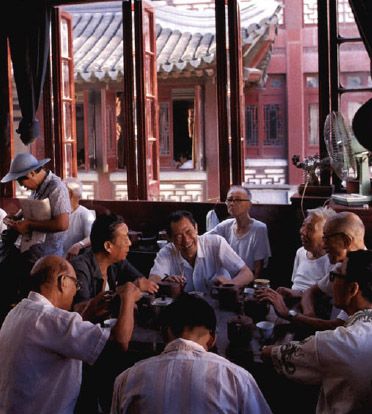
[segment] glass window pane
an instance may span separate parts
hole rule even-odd
[[[264,107],[264,127],[265,135],[264,146],[278,146],[282,145],[283,141],[283,137],[282,118],[281,109],[279,104],[275,104],[271,105],[267,103]]]
[[[65,102],[63,105],[64,126],[64,137],[65,141],[71,140],[72,138],[72,132],[71,127],[72,121],[71,123],[72,117],[72,110],[71,105],[69,102]]]
[[[63,97],[66,98],[70,98],[71,96],[70,89],[69,76],[70,74],[69,61],[63,60],[62,63],[62,70],[63,90]]]
[[[69,57],[69,51],[68,42],[69,36],[68,30],[69,28],[68,23],[66,20],[62,19],[61,26],[61,51],[62,57]]]
[[[169,103],[160,103],[159,106],[159,145],[160,155],[169,155],[170,153],[169,120]]]
[[[258,144],[258,127],[257,106],[255,105],[246,105],[245,110],[246,140],[246,144],[250,146],[257,146]]]
[[[317,103],[311,103],[309,104],[308,105],[308,123],[309,127],[308,134],[308,145],[311,146],[318,146],[319,144],[319,104]]]
[[[341,95],[341,110],[343,114],[345,119],[350,126],[352,125],[352,121],[356,112],[363,103],[372,98],[372,92],[353,92],[351,93],[345,93]]]

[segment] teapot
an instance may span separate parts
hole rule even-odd
[[[227,327],[228,337],[230,342],[239,344],[240,345],[248,345],[252,338],[254,333],[254,328],[255,326],[251,317],[244,315],[239,314],[230,318],[227,322]]]
[[[163,280],[159,282],[158,283],[159,289],[157,293],[156,294],[157,297],[161,297],[165,296],[170,298],[175,299],[182,293],[185,285],[185,283],[182,283],[174,281],[167,280]]]
[[[221,309],[232,311],[239,311],[240,288],[236,285],[231,283],[226,283],[219,286],[213,287],[211,289],[211,296],[214,298],[218,298]]]

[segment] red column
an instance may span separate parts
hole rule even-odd
[[[302,19],[302,3],[297,0],[286,0],[286,14],[285,18],[287,51],[286,55],[287,77],[287,86],[288,132],[288,140],[289,184],[303,183],[303,171],[292,165],[291,160],[293,155],[298,154],[302,160],[304,156],[305,124],[304,120],[307,115],[305,112],[304,99],[303,59]]]

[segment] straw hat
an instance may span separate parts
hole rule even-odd
[[[1,179],[1,183],[6,183],[17,179],[28,174],[29,173],[37,169],[45,164],[50,161],[50,158],[42,159],[44,160],[38,161],[33,155],[26,153],[22,153],[15,156],[11,162],[10,169],[8,173]]]

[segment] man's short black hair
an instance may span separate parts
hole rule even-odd
[[[196,222],[191,212],[184,210],[179,210],[174,212],[173,212],[169,215],[167,224],[166,229],[168,236],[171,237],[172,235],[171,224],[174,223],[178,222],[184,218],[187,218],[191,222],[194,227],[196,227]]]
[[[115,233],[116,229],[119,224],[124,223],[124,220],[122,216],[112,213],[107,214],[103,214],[99,215],[93,223],[91,230],[90,237],[92,249],[94,253],[105,251],[104,243],[107,241],[113,241],[115,237]]]
[[[175,337],[180,337],[185,328],[204,327],[214,334],[216,330],[216,316],[213,309],[204,299],[185,293],[183,293],[172,303],[165,308],[161,319],[162,331],[166,333],[166,328],[169,328]]]
[[[346,271],[347,275],[346,281],[350,282],[357,282],[364,298],[365,298],[372,303],[372,250],[358,250],[356,251],[352,251],[347,254],[348,259]]]

